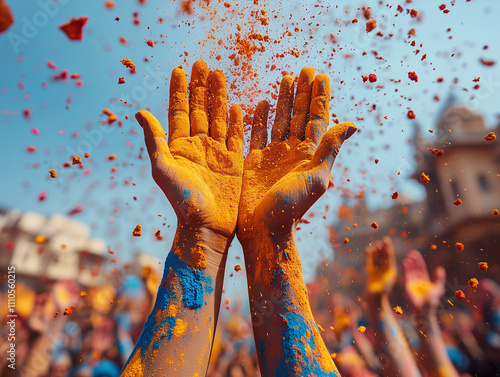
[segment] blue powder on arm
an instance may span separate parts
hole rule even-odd
[[[162,338],[172,339],[173,335],[173,329],[177,323],[177,318],[171,316],[162,318],[157,324],[155,316],[158,311],[165,311],[171,303],[177,303],[177,297],[173,282],[176,276],[182,289],[182,303],[183,307],[196,310],[202,308],[204,302],[204,293],[210,295],[214,290],[212,277],[206,275],[204,271],[196,269],[190,267],[175,254],[170,252],[166,260],[161,284],[159,288],[155,304],[152,313],[150,314],[142,332],[139,340],[131,356],[140,348],[142,358],[144,358],[147,350],[153,340],[159,334],[159,338],[154,341],[153,348],[159,348]],[[166,326],[167,328],[166,332],[159,333]]]

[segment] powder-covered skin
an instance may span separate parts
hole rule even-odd
[[[144,130],[145,140],[152,166],[153,178],[166,195],[178,218],[178,226],[173,246],[165,262],[164,273],[153,310],[149,316],[139,340],[122,372],[121,376],[204,376],[207,369],[220,306],[225,263],[229,246],[235,234],[243,168],[243,121],[241,109],[235,105],[230,109],[228,122],[226,86],[222,71],[210,72],[205,63],[200,61],[193,65],[189,93],[186,75],[182,68],[173,69],[170,87],[168,144],[163,128],[155,117],[143,109],[135,116]]]
[[[243,246],[249,289],[251,313],[260,367],[262,376],[339,376],[338,371],[321,337],[310,308],[307,291],[303,280],[301,263],[295,241],[295,230],[298,222],[303,215],[326,190],[332,166],[343,141],[354,133],[356,127],[351,123],[341,123],[327,131],[329,116],[330,82],[326,75],[316,75],[313,68],[304,68],[299,75],[295,94],[293,79],[286,75],[282,81],[276,114],[276,122],[271,132],[271,141],[268,145],[266,126],[269,105],[263,101],[257,106],[250,145],[251,150],[245,161],[242,192],[239,209],[238,226],[238,238]]]
[[[410,376],[420,377],[421,375],[404,334],[396,319],[396,315],[389,300],[389,296],[396,282],[397,276],[396,254],[392,242],[389,237],[384,237],[382,241],[377,241],[366,248],[366,270],[367,274],[366,293],[368,310],[370,318],[370,328],[375,338],[374,347],[380,361],[382,374],[391,377],[399,376],[403,372]],[[388,357],[392,362],[384,362]]]
[[[415,317],[415,328],[420,344],[420,348],[414,353],[418,361],[420,367],[426,371],[429,377],[458,377],[459,374],[453,365],[448,354],[444,340],[442,335],[437,313],[438,308],[441,303],[441,296],[445,293],[446,273],[444,267],[437,267],[433,275],[432,282],[424,259],[420,252],[412,249],[407,255],[403,262],[405,277],[405,283],[406,293]]]

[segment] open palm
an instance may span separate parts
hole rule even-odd
[[[353,123],[344,123],[337,125],[326,132],[329,121],[330,84],[328,76],[321,74],[315,77],[314,69],[307,67],[302,70],[298,79],[297,90],[294,97],[294,79],[290,76],[286,76],[282,79],[277,107],[276,117],[271,136],[271,143],[267,145],[267,121],[269,106],[268,101],[263,101],[258,104],[254,117],[249,154],[245,160],[242,193],[239,207],[238,236],[240,240],[250,237],[254,229],[264,224],[274,232],[282,229],[288,231],[326,190],[328,186],[330,172],[342,142],[353,134],[356,129]]]
[[[435,269],[433,282],[431,281],[424,258],[417,250],[411,250],[403,261],[403,265],[405,277],[405,286],[407,297],[414,308],[419,311],[434,309],[440,304],[440,299],[445,290],[446,272],[444,268],[440,266]]]
[[[198,61],[193,65],[189,91],[185,71],[180,67],[173,70],[170,84],[168,144],[165,138],[165,133],[161,125],[155,117],[147,111],[141,110],[136,114],[136,118],[144,130],[145,141],[151,161],[153,178],[168,198],[179,220],[179,226],[206,227],[224,236],[232,236],[235,232],[243,169],[242,149],[243,137],[243,123],[241,108],[235,104],[231,109],[228,123],[227,108],[227,96],[225,78],[221,71],[210,71],[204,62]]]

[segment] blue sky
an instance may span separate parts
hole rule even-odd
[[[132,115],[139,109],[147,108],[164,122],[166,117],[169,76],[173,68],[183,65],[188,73],[195,60],[204,59],[212,69],[223,69],[229,81],[241,79],[231,72],[230,52],[215,43],[220,39],[229,44],[238,24],[247,32],[251,28],[237,14],[248,15],[251,2],[233,2],[231,9],[224,8],[223,2],[211,1],[212,19],[207,9],[196,7],[193,15],[182,14],[180,1],[150,1],[143,5],[134,0],[119,1],[113,10],[105,9],[104,1],[84,2],[64,0],[48,12],[43,4],[54,4],[49,0],[37,2],[8,1],[17,22],[0,37],[2,72],[0,79],[0,157],[4,167],[0,206],[47,214],[67,213],[78,205],[83,205],[83,212],[73,217],[92,226],[92,235],[103,239],[122,261],[128,260],[134,252],[144,251],[163,259],[171,244],[176,222],[175,216],[164,196],[152,180],[140,129]],[[395,190],[418,200],[424,195],[420,185],[409,180],[414,165],[411,139],[418,124],[425,130],[433,128],[438,114],[450,93],[483,114],[490,129],[498,124],[499,60],[492,68],[481,64],[480,58],[498,60],[500,43],[496,32],[500,3],[475,0],[442,1],[450,11],[447,15],[439,9],[439,3],[422,0],[391,2],[390,6],[373,2],[372,15],[379,25],[372,33],[366,33],[361,1],[288,1],[281,3],[261,0],[257,9],[267,9],[270,21],[269,26],[255,25],[256,30],[280,41],[253,56],[252,68],[259,76],[242,84],[248,86],[247,97],[230,97],[230,101],[250,104],[269,96],[264,92],[281,77],[281,69],[297,74],[301,67],[310,65],[330,76],[334,98],[331,107],[341,121],[350,120],[361,129],[343,148],[332,174],[336,184],[310,211],[320,214],[311,224],[303,226],[299,244],[303,257],[314,256],[318,247],[327,246],[328,233],[324,225],[335,221],[337,207],[343,196],[365,191],[371,210],[390,205],[390,195]],[[72,42],[58,29],[58,25],[80,16],[89,16],[82,42]],[[82,168],[61,168],[73,153],[82,154],[86,151],[91,155]],[[102,125],[104,108],[111,108],[123,123],[123,127]],[[53,81],[51,77],[63,70],[81,74],[82,86],[75,85],[75,80]],[[133,75],[118,61],[128,56],[137,64],[137,73]],[[230,271],[241,251],[235,240],[229,261]],[[131,234],[137,222],[143,224],[144,236],[135,239]],[[286,38],[279,38],[285,27],[303,29]],[[377,83],[364,83],[360,75],[378,75]],[[281,60],[274,55],[296,49],[302,54],[297,58],[287,53]],[[160,228],[165,238],[163,242],[154,241],[153,233]],[[408,79],[408,71],[415,71],[420,79],[417,83]],[[407,7],[417,9],[420,17],[412,18],[406,11]],[[22,111],[28,108],[32,111],[31,121],[24,120]],[[58,179],[48,179],[48,169],[58,170]],[[133,25],[133,12],[139,12],[140,25]],[[416,113],[416,120],[409,120],[406,115],[410,108]],[[241,271],[231,282],[236,286],[244,275]],[[480,89],[474,90],[474,77],[480,77]],[[408,31],[414,28],[417,36],[408,39]],[[43,190],[48,195],[41,203],[38,197]],[[56,71],[48,68],[48,60],[57,65]],[[117,85],[118,77],[124,77],[127,84]],[[36,145],[36,152],[28,153],[25,148]],[[156,43],[153,49],[145,43],[150,39]],[[337,43],[330,42],[330,33],[337,37]],[[34,126],[40,131],[39,136],[31,133]],[[116,154],[116,160],[106,160],[110,154]],[[127,39],[126,45],[119,42],[121,35]],[[278,67],[273,71],[265,67],[273,64]],[[396,9],[399,4],[405,9],[401,14]],[[212,27],[214,39],[207,38]],[[29,30],[30,22],[37,30]],[[305,272],[308,279],[313,271]]]

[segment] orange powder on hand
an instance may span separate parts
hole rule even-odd
[[[433,283],[429,281],[423,280],[414,280],[416,281],[409,282],[407,285],[409,290],[419,297],[425,297],[433,288]]]

